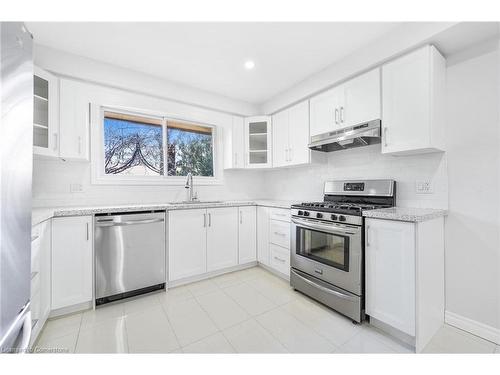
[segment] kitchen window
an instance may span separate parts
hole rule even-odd
[[[113,180],[134,181],[139,183],[154,180],[173,180],[181,178],[189,173],[196,177],[206,180],[215,179],[214,152],[215,127],[185,120],[170,119],[166,117],[145,115],[109,110],[102,110],[103,169],[104,177],[108,181]]]

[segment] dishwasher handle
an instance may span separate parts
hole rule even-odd
[[[115,222],[107,220],[98,221],[96,222],[96,226],[103,227],[124,226],[135,225],[144,224],[148,224],[162,222],[165,220],[162,218],[157,218],[153,219],[134,220],[119,222]]]

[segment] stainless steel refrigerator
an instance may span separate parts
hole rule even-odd
[[[33,83],[32,37],[23,24],[18,22],[0,22],[0,29],[0,85],[1,107],[0,138],[0,348],[1,352],[23,352],[29,345],[31,330],[30,297],[31,251],[31,221],[32,175]]]

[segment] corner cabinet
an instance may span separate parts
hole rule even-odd
[[[243,117],[233,116],[232,119],[232,125],[230,129],[225,129],[224,136],[224,169],[241,169],[245,167],[245,141],[244,128],[245,126]]]
[[[35,155],[54,157],[59,157],[59,81],[56,76],[37,67],[34,67],[34,81],[33,104],[33,151]]]
[[[407,222],[366,218],[365,234],[366,302],[366,314],[370,316],[370,322],[374,325],[386,330],[390,326],[390,333],[396,333],[406,341],[415,346],[417,352],[421,351],[444,323],[444,218],[440,217],[422,222]]]
[[[387,154],[411,154],[441,151],[445,151],[445,142],[444,125],[446,63],[444,58],[434,46],[428,45],[382,66],[382,87],[383,91],[382,100],[382,126],[383,130],[382,153]]]
[[[309,101],[304,101],[288,109],[277,113],[272,117],[273,139],[273,145],[272,149],[273,157],[273,167],[280,167],[304,164],[310,163],[311,159],[311,152],[308,147],[309,139]]]
[[[92,280],[93,270],[93,229],[93,225],[92,216],[76,216],[74,217],[62,217],[52,219],[52,277],[51,281],[52,287],[52,310],[67,308],[92,301],[93,292],[92,289],[93,284]]]
[[[272,159],[271,146],[272,142],[271,131],[271,122],[269,116],[257,116],[245,118],[244,126],[245,146],[246,155],[245,156],[245,168],[268,168],[272,166]]]
[[[238,207],[238,263],[243,264],[257,261],[257,208],[254,206]]]

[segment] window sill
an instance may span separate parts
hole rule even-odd
[[[92,179],[92,185],[105,185],[128,186],[184,186],[186,182],[186,177],[176,177],[164,178],[160,177],[156,178],[134,178],[112,177],[97,177]],[[216,178],[201,178],[193,177],[193,184],[196,186],[201,186],[222,185],[223,183],[222,179]]]

